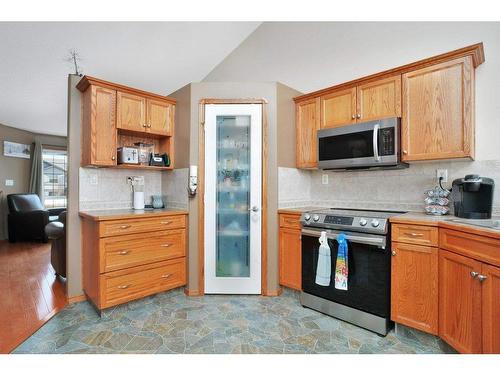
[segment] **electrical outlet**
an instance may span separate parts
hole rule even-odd
[[[448,170],[446,169],[437,169],[436,172],[436,178],[439,180],[442,176],[442,182],[447,182],[448,180]]]
[[[98,175],[96,174],[91,174],[90,177],[89,181],[90,185],[98,185]]]
[[[324,185],[328,185],[329,181],[328,174],[322,174],[322,184]]]
[[[14,180],[10,179],[6,179],[5,182],[5,186],[14,186]]]

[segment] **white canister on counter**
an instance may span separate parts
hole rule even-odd
[[[144,196],[144,192],[142,191],[134,191],[133,196],[133,208],[137,210],[143,210],[145,206]]]

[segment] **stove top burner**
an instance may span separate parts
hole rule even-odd
[[[388,231],[390,217],[405,213],[400,211],[367,210],[359,209],[337,208],[330,208],[311,211],[303,213],[301,217],[301,222],[304,227],[313,227],[329,229],[348,230],[379,234],[386,234]]]

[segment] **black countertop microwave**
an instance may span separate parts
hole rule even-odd
[[[408,164],[401,162],[400,141],[401,137],[400,130],[400,118],[395,117],[327,129],[318,130],[318,165],[320,169],[341,170],[370,169],[388,169],[407,168]]]

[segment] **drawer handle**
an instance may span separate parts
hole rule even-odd
[[[162,221],[159,223],[166,225],[170,224],[171,223],[173,222],[171,221]]]
[[[299,223],[297,222],[299,221],[295,220],[286,219],[285,221],[290,224],[292,224]]]
[[[131,227],[131,225],[122,225],[121,224],[120,229],[127,229]]]
[[[160,277],[166,279],[172,276],[172,274],[165,274]]]
[[[122,285],[118,286],[118,289],[126,289],[130,287],[130,284],[124,284],[126,285]]]
[[[130,253],[130,251],[128,250],[124,250],[116,252],[120,255],[126,255]]]
[[[416,233],[412,232],[410,233],[404,233],[408,236],[415,237],[421,237],[425,235],[421,233]]]
[[[168,243],[166,244],[161,244],[161,247],[169,247],[173,245],[169,243]]]

